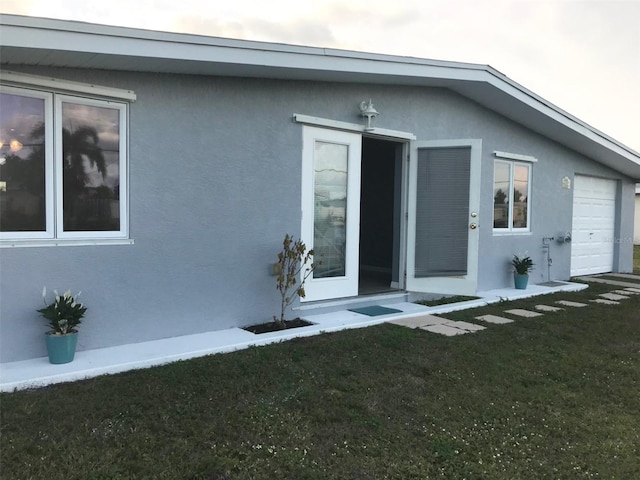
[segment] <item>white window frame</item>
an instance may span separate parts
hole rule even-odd
[[[127,183],[127,163],[126,120],[126,104],[103,100],[90,99],[65,95],[56,95],[55,102],[55,146],[56,150],[55,159],[55,166],[56,206],[56,237],[62,239],[127,238],[128,234],[127,203],[126,192],[128,192]],[[62,103],[69,103],[79,105],[93,106],[118,110],[119,123],[120,127],[119,136],[119,179],[120,197],[119,201],[120,231],[65,231],[63,224],[63,172],[62,163],[63,159],[62,144]]]
[[[518,155],[518,160],[508,160],[508,158],[514,158],[516,154],[500,154],[503,152],[495,152],[496,158],[493,165],[492,186],[492,196],[495,183],[495,170],[496,164],[504,164],[508,165],[510,170],[509,181],[509,198],[511,199],[513,195],[514,183],[514,174],[516,166],[523,166],[528,169],[527,188],[527,227],[523,228],[516,228],[512,227],[513,221],[513,212],[514,202],[510,200],[508,206],[508,212],[507,227],[497,228],[493,226],[493,233],[498,235],[503,234],[531,233],[531,208],[532,204],[531,200],[532,182],[532,164],[537,160],[532,157],[527,157],[523,155]],[[492,225],[495,220],[492,212]],[[493,208],[495,204],[492,199]]]
[[[55,245],[61,246],[66,245],[127,244],[134,243],[129,237],[128,138],[128,120],[129,101],[135,100],[135,94],[129,91],[87,85],[85,89],[79,88],[85,84],[63,81],[55,81],[56,89],[52,88],[51,79],[27,75],[16,74],[9,78],[6,71],[2,76],[2,81],[11,80],[8,84],[0,84],[0,91],[13,94],[45,99],[45,188],[46,230],[41,232],[0,232],[0,247],[21,247]],[[116,109],[119,113],[119,203],[120,229],[116,231],[64,231],[63,224],[62,193],[62,102]],[[90,96],[92,92],[104,96],[106,92],[115,99]],[[80,93],[75,94],[73,89]]]
[[[37,91],[0,85],[0,92],[35,98],[44,99],[45,144],[45,231],[34,231],[0,232],[0,241],[11,240],[41,240],[54,238],[54,210],[55,204],[50,199],[54,198],[54,183],[53,179],[54,173],[53,165],[54,161],[53,122],[53,93],[47,92]]]

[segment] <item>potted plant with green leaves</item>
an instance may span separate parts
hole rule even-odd
[[[514,281],[516,289],[525,289],[527,288],[529,273],[533,268],[534,264],[532,260],[527,254],[521,256],[519,255],[514,255],[512,259],[511,263],[514,268]]]
[[[74,358],[77,342],[77,338],[78,332],[76,327],[80,324],[87,309],[83,304],[78,302],[78,298],[81,292],[73,296],[70,290],[61,295],[54,289],[54,301],[47,304],[46,295],[46,286],[42,291],[43,300],[45,307],[37,310],[48,322],[50,329],[45,336],[48,354],[50,363],[55,364],[62,364],[71,362]]]

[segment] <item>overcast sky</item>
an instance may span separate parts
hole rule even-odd
[[[381,53],[445,60],[488,64],[532,91],[640,153],[640,0],[306,0],[0,0],[0,12],[187,33]]]

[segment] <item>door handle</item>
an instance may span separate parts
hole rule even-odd
[[[477,226],[477,223],[471,223],[470,225],[470,229],[472,229],[472,230],[477,228],[478,224]]]

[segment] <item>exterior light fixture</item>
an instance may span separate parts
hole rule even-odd
[[[375,119],[380,113],[375,109],[371,99],[368,101],[362,101],[359,106],[361,115],[365,120],[365,125],[364,127],[365,131],[370,131],[374,130]]]

